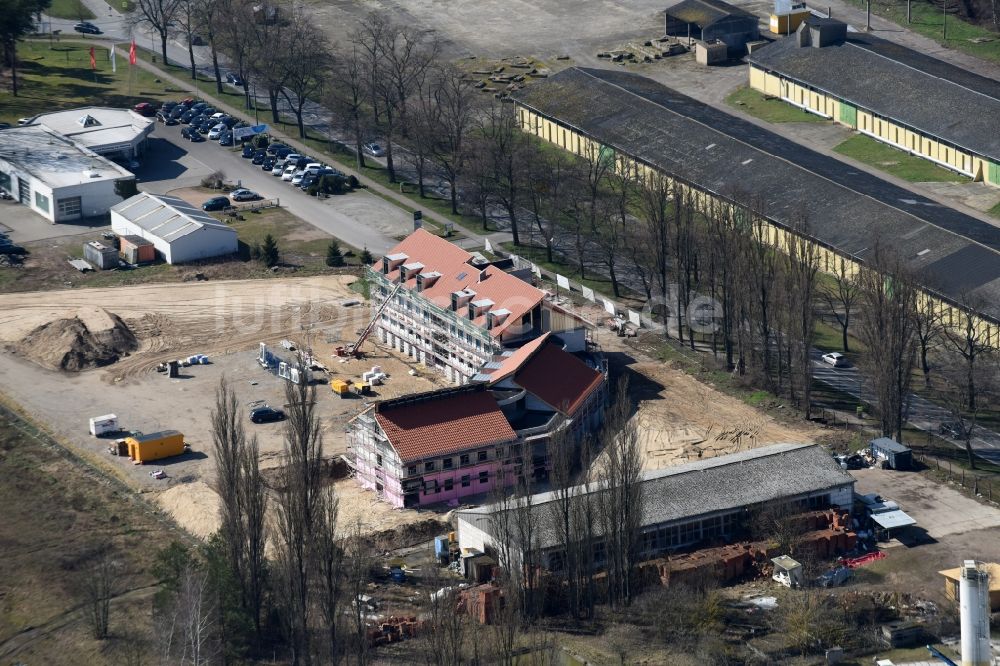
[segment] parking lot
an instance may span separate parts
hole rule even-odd
[[[255,191],[263,197],[279,199],[280,205],[301,219],[359,249],[366,247],[374,253],[382,253],[396,244],[396,238],[412,231],[412,216],[407,212],[371,193],[360,190],[323,199],[310,196],[241,157],[238,147],[223,147],[211,140],[193,144],[180,136],[184,125],[166,126],[158,123],[152,134],[143,165],[136,171],[140,189],[154,193],[166,193],[180,188],[197,186],[205,176],[220,170],[226,180]]]

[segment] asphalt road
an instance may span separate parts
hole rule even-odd
[[[854,366],[835,368],[819,360],[821,352],[813,350],[814,378],[841,392],[846,393],[868,404],[874,403],[874,393],[866,383],[860,371]],[[955,420],[948,410],[915,394],[910,394],[906,419],[912,426],[925,431],[936,433],[942,423]],[[973,431],[971,443],[977,456],[988,461],[1000,464],[1000,434],[977,426]],[[964,450],[964,442],[950,440],[955,446]]]
[[[358,249],[367,248],[375,254],[383,253],[396,244],[395,238],[412,231],[412,217],[396,206],[364,190],[322,199],[310,196],[241,157],[239,152],[210,141],[192,143],[180,137],[181,125],[167,127],[158,123],[152,135],[151,150],[145,157],[145,164],[137,171],[140,189],[157,193],[165,193],[175,188],[195,186],[203,176],[218,170],[223,172],[226,179],[258,192],[263,198],[278,198],[282,207],[303,220]],[[195,178],[185,178],[185,174],[194,172]]]

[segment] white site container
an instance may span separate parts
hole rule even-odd
[[[114,433],[119,431],[117,416],[114,414],[109,414],[103,416],[93,417],[89,419],[90,433],[96,437],[110,433]]]

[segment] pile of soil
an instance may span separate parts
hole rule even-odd
[[[72,317],[60,318],[38,326],[25,335],[15,347],[18,353],[45,367],[70,372],[78,372],[89,368],[109,365],[138,348],[138,341],[133,333],[120,317],[101,308],[94,308],[75,313]]]

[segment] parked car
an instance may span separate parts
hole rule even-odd
[[[24,118],[20,118],[16,121],[18,126],[23,126],[28,125],[32,123],[33,119],[32,117],[22,117]]]
[[[261,170],[270,172],[273,169],[276,162],[277,162],[276,158],[272,157],[267,157],[269,158],[265,158],[261,165]]]
[[[277,161],[273,166],[271,170],[271,175],[273,176],[280,177],[283,173],[286,168],[286,163],[281,161]]]
[[[232,129],[239,121],[238,119],[232,116],[226,116],[219,121],[225,124],[227,128]]]
[[[285,414],[281,409],[275,408],[265,405],[251,408],[249,417],[252,423],[259,424],[269,422],[281,421],[285,419]]]
[[[268,154],[273,155],[277,155],[278,151],[282,149],[288,149],[286,155],[292,152],[293,150],[284,144],[275,142],[277,143],[271,143],[266,149]]]
[[[821,361],[834,367],[845,367],[849,365],[847,358],[842,353],[836,352],[832,352],[821,355]]]
[[[250,144],[244,144],[242,150],[241,157],[246,158],[251,158],[255,155],[255,150]]]
[[[220,146],[234,146],[233,134],[229,129],[220,134],[218,142],[219,142]]]
[[[240,188],[231,192],[230,196],[233,201],[254,201],[262,198],[259,194],[246,188]]]
[[[102,34],[102,30],[94,24],[89,22],[78,22],[73,27],[74,31],[83,34],[93,34],[95,35]]]
[[[319,176],[314,173],[308,173],[304,174],[299,185],[300,189],[306,190],[314,184],[319,181]]]
[[[292,185],[296,187],[300,187],[303,180],[307,174],[304,170],[298,170],[293,176],[290,181]]]
[[[295,174],[299,172],[299,168],[297,164],[291,164],[285,168],[281,176],[283,181],[291,181]]]
[[[168,112],[159,111],[156,115],[156,121],[169,126],[173,125],[177,125],[179,122],[177,118],[173,116]]]
[[[189,138],[193,144],[194,143],[202,142],[206,141],[205,137],[197,131],[191,131]]]
[[[363,144],[362,149],[366,154],[376,157],[382,157],[385,155],[385,151],[383,147],[379,144],[374,142],[371,142]]]
[[[261,165],[267,156],[266,150],[256,150],[251,161],[255,165]]]
[[[0,130],[7,129],[11,128],[11,124],[9,123],[4,122],[0,122]]]
[[[226,128],[224,124],[220,123],[213,126],[208,133],[208,140],[218,140],[221,134]]]
[[[209,134],[213,127],[214,127],[214,123],[210,120],[206,120],[199,125],[198,128],[199,133],[205,135]]]
[[[197,111],[190,109],[181,114],[179,118],[180,122],[185,124],[189,124],[193,118],[197,117],[198,115]]]
[[[183,114],[187,112],[188,108],[182,105],[178,105],[169,111],[169,117],[179,120]]]
[[[190,139],[191,137],[192,132],[192,128],[190,127],[183,127],[181,130],[181,136],[186,139]]]
[[[966,435],[966,429],[961,422],[943,422],[939,427],[939,434],[947,436],[957,440],[964,440]]]
[[[210,106],[208,102],[200,101],[196,101],[191,105],[191,109],[196,111],[200,111]]]
[[[152,104],[148,102],[143,102],[136,104],[133,108],[134,111],[145,117],[153,117],[156,113],[156,107]]]
[[[233,72],[229,72],[226,77],[226,82],[236,86],[243,87],[244,85],[244,81],[237,73]]]
[[[214,211],[223,210],[231,205],[229,199],[223,196],[219,196],[217,197],[213,197],[209,199],[202,204],[202,209],[205,211]]]

